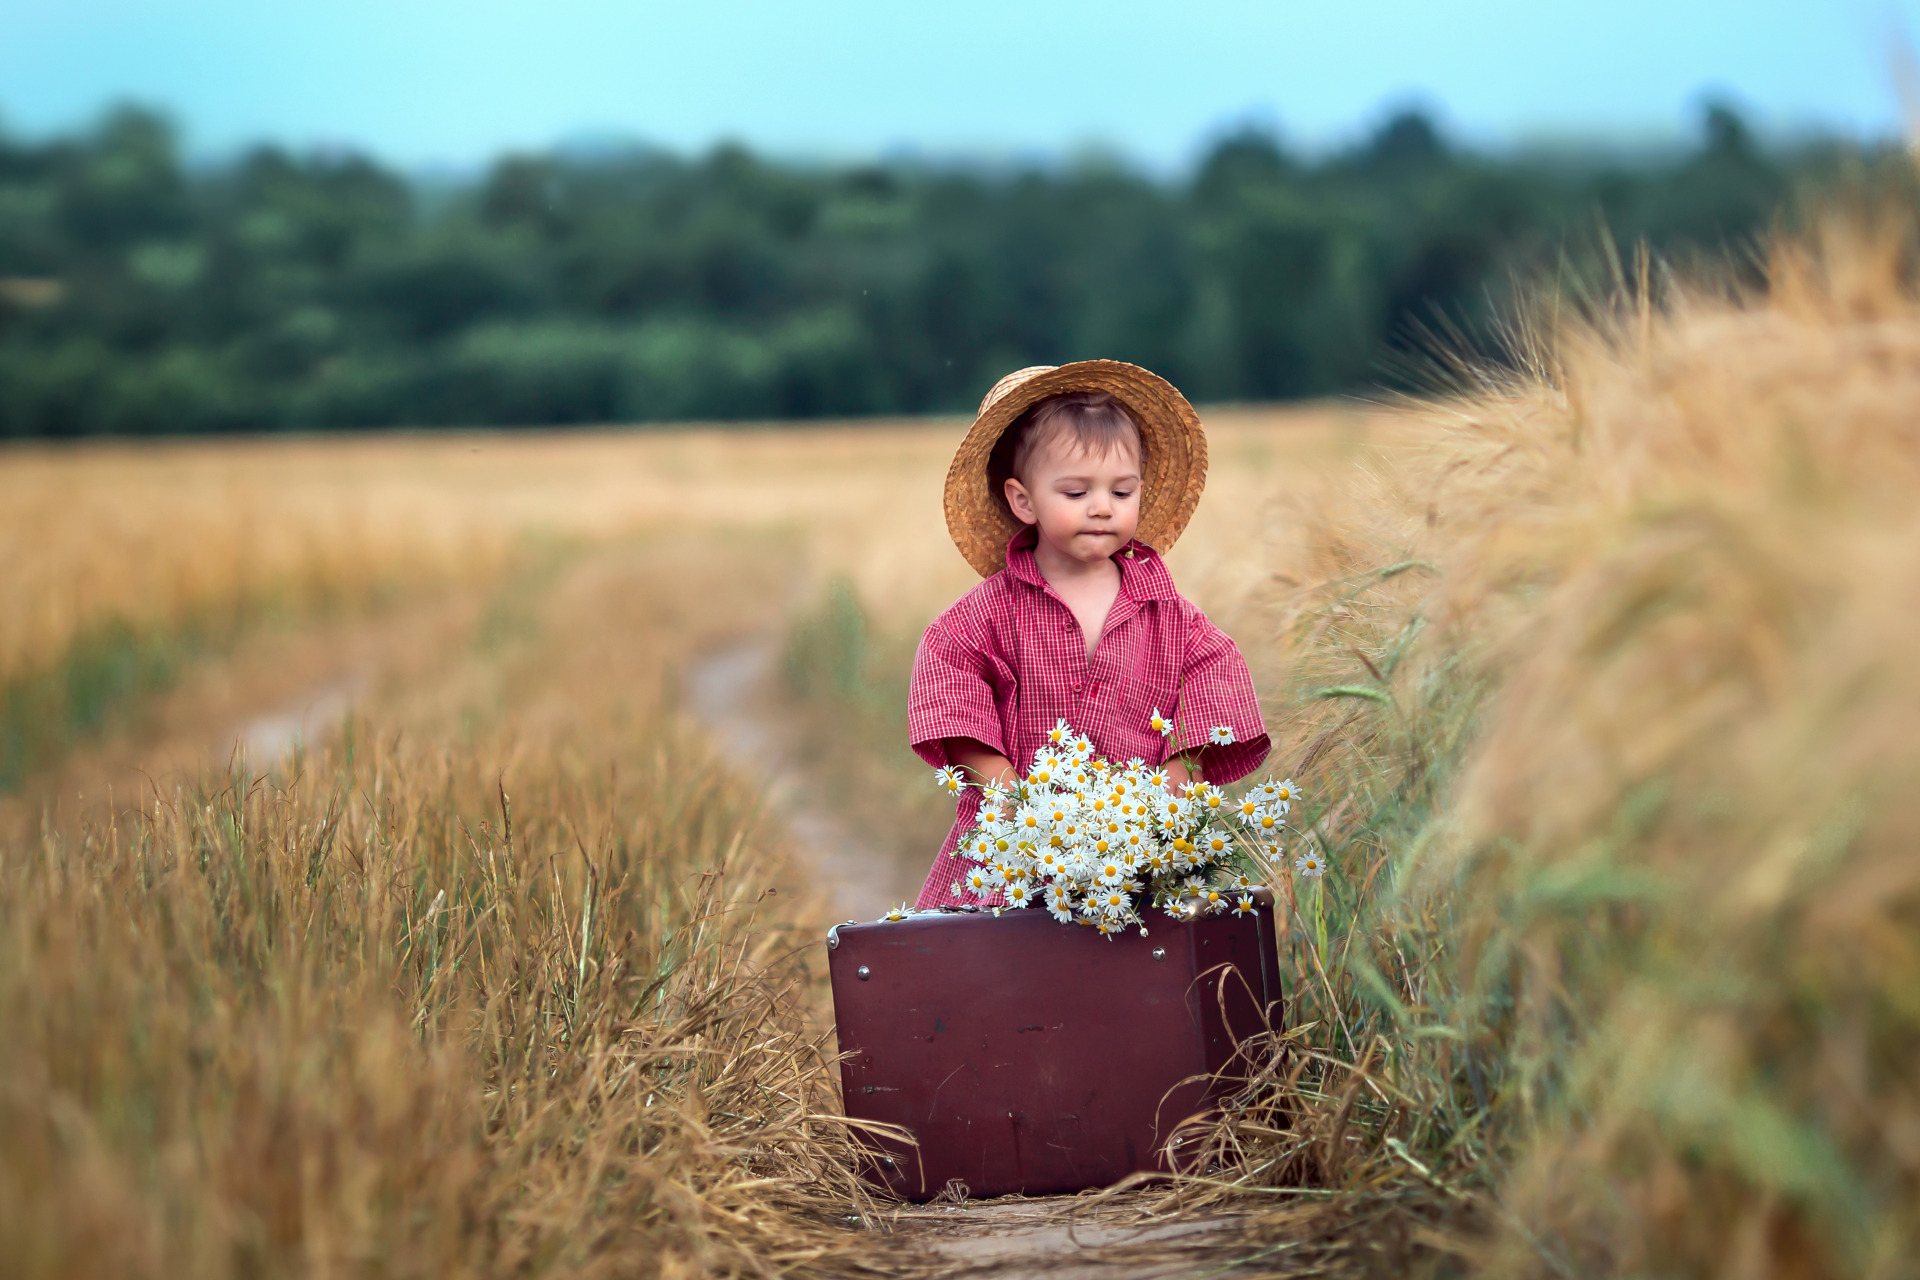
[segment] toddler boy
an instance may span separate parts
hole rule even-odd
[[[945,503],[950,534],[984,581],[928,627],[917,654],[908,704],[911,746],[928,765],[964,767],[974,782],[1015,781],[1061,719],[1088,736],[1107,759],[1163,765],[1173,785],[1189,780],[1191,761],[1205,780],[1220,785],[1247,775],[1263,761],[1270,747],[1245,662],[1233,642],[1176,591],[1157,549],[1170,548],[1195,510],[1206,477],[1206,441],[1196,413],[1174,387],[1142,368],[1113,361],[1089,361],[1010,373],[989,392],[949,471]],[[981,793],[969,789],[915,904],[922,909],[958,902],[951,889],[968,868],[949,856],[973,824]]]

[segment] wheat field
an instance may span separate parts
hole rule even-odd
[[[4,716],[15,776],[0,801],[0,1018],[13,1034],[0,1169],[0,1249],[30,1275],[332,1272],[824,1274],[873,1266],[875,1209],[858,1188],[832,1088],[816,952],[830,917],[816,882],[756,799],[757,779],[722,758],[680,703],[686,669],[738,636],[780,632],[829,577],[852,581],[880,627],[906,629],[972,581],[939,520],[939,484],[964,421],[833,427],[372,438],[14,449],[2,467],[7,621]],[[1317,467],[1357,431],[1349,412],[1225,415],[1215,433],[1224,493],[1259,494],[1283,457]],[[1235,525],[1200,524],[1183,555],[1233,589]],[[303,737],[259,733],[275,720],[300,725]]]
[[[784,645],[793,686],[756,692],[809,753],[818,795],[865,828],[902,832],[886,856],[923,859],[927,802],[900,799],[899,685],[916,628],[971,581],[939,524],[938,487],[962,421],[801,428],[426,436],[12,450],[0,456],[0,750],[0,1252],[20,1275],[919,1275],[952,1270],[909,1216],[863,1191],[836,1098],[820,983],[824,886],[753,766],[726,757],[684,694],[691,671],[744,636]],[[1627,269],[1600,291],[1540,299],[1504,368],[1459,367],[1442,394],[1388,406],[1207,413],[1215,463],[1202,512],[1171,559],[1177,581],[1239,639],[1261,682],[1280,766],[1306,785],[1304,822],[1335,868],[1323,882],[1280,880],[1290,1013],[1265,1073],[1198,1129],[1205,1169],[1101,1204],[1138,1222],[1216,1215],[1232,1225],[1179,1263],[1187,1274],[1912,1276],[1920,1250],[1920,861],[1912,835],[1920,756],[1913,645],[1920,337],[1915,226],[1901,209],[1871,207],[1768,246],[1764,287]],[[863,637],[843,680],[808,683],[823,634]]]

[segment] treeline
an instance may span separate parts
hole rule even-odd
[[[1355,149],[1308,161],[1255,132],[1221,140],[1185,180],[1163,183],[1111,163],[995,170],[909,164],[827,167],[774,164],[730,145],[694,159],[656,152],[507,156],[476,182],[449,189],[417,186],[365,157],[260,149],[216,170],[189,169],[161,117],[123,109],[85,135],[40,142],[0,139],[0,435],[38,436],[412,425],[774,418],[969,409],[996,376],[1021,365],[1107,355],[1154,367],[1201,401],[1310,397],[1393,380],[1423,333],[1480,331],[1516,273],[1533,276],[1606,233],[1674,254],[1736,242],[1764,227],[1799,189],[1878,160],[1837,142],[1775,153],[1757,145],[1735,114],[1716,108],[1688,153],[1638,162],[1481,155],[1453,147],[1419,114],[1400,115]]]

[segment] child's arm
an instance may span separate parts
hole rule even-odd
[[[943,745],[949,761],[967,771],[975,782],[985,785],[1001,782],[1017,783],[1020,777],[1011,762],[1002,754],[974,739],[957,737],[944,739]]]

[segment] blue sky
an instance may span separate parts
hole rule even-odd
[[[1459,134],[1489,145],[1553,138],[1670,138],[1690,129],[1703,94],[1729,95],[1767,129],[1891,133],[1901,120],[1888,48],[1920,27],[1920,0],[1545,0],[1253,2],[1249,0],[981,0],[975,3],[764,0],[457,0],[0,0],[0,124],[34,135],[88,121],[111,101],[133,99],[169,109],[197,154],[219,154],[252,140],[365,148],[402,165],[470,165],[501,151],[585,136],[629,136],[686,149],[733,137],[778,154],[849,158],[897,150],[994,155],[1103,146],[1160,166],[1180,163],[1206,135],[1248,117],[1272,124],[1301,146],[1331,146],[1355,135],[1396,102],[1423,101]]]

